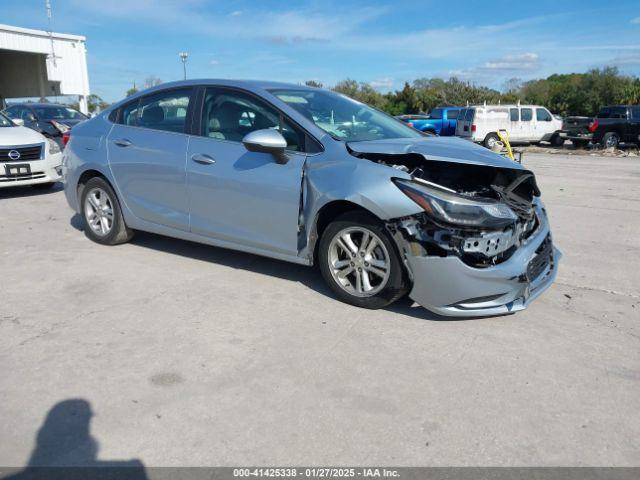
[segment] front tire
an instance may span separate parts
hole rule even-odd
[[[405,271],[394,243],[383,224],[371,214],[357,211],[344,213],[327,226],[320,240],[318,258],[321,272],[325,281],[340,300],[355,306],[371,309],[378,309],[387,306],[403,296],[409,290]]]
[[[125,223],[117,197],[110,185],[106,180],[100,177],[94,177],[89,180],[81,191],[81,202],[82,214],[85,224],[84,234],[91,240],[104,245],[115,245],[128,242],[133,236],[133,232]]]

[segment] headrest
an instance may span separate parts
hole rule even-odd
[[[159,106],[152,106],[154,107],[144,108],[142,116],[142,122],[149,124],[159,123],[163,121],[165,117],[163,108]]]

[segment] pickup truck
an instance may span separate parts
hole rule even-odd
[[[409,124],[418,130],[443,136],[450,136],[455,135],[458,114],[463,107],[436,107],[427,115],[403,115],[395,117]]]
[[[615,148],[622,142],[634,143],[640,145],[640,105],[616,105],[610,106],[602,107],[589,129],[592,134],[592,142],[600,144],[606,148]]]
[[[556,136],[552,137],[552,144],[556,146],[561,146],[565,140],[570,140],[577,148],[586,147],[592,139],[592,134],[589,129],[593,122],[593,118],[581,116],[568,116],[563,119],[562,129],[558,131]]]

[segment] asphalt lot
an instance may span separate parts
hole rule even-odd
[[[45,193],[24,189],[0,192],[0,465],[73,464],[136,459],[147,467],[165,465],[545,465],[640,466],[640,159],[526,154],[523,163],[536,172],[550,216],[556,245],[564,252],[557,283],[526,311],[507,317],[446,321],[404,301],[383,311],[364,311],[335,301],[314,269],[148,234],[139,234],[130,245],[103,247],[86,240],[60,189]]]

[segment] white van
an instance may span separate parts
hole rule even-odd
[[[510,142],[517,143],[536,143],[542,141],[547,141],[557,145],[562,140],[556,132],[562,128],[562,121],[553,116],[545,107],[534,105],[478,105],[467,107],[460,111],[457,122],[456,135],[483,144],[488,148],[492,148],[498,139],[497,130],[506,130],[509,135]]]

